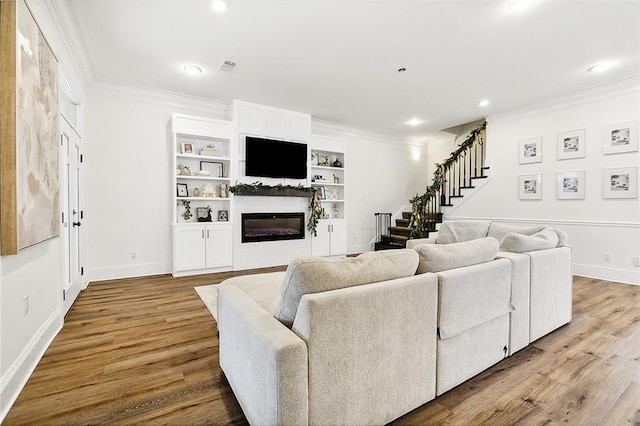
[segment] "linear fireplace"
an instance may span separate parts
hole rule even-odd
[[[304,212],[294,213],[242,213],[242,243],[265,241],[273,241],[299,239],[305,239],[304,216]]]

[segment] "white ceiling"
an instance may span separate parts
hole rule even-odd
[[[437,138],[439,130],[509,110],[636,77],[640,74],[640,1],[602,1],[538,0],[532,7],[519,13],[508,12],[505,1],[335,0],[233,0],[224,15],[213,12],[210,0],[67,0],[90,60],[94,80],[160,90],[222,101],[240,99],[308,113],[317,119],[363,128],[418,141]],[[609,72],[598,74],[585,72],[590,65],[606,59],[617,63]],[[205,72],[196,78],[185,74],[181,68],[188,63],[199,64]],[[239,62],[232,73],[216,70],[224,58]],[[414,116],[426,122],[414,128],[403,123]],[[477,105],[483,98],[492,102],[484,109]]]

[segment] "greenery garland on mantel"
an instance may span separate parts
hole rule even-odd
[[[471,147],[479,137],[481,137],[486,128],[486,120],[473,130],[469,135],[465,141],[461,143],[457,149],[450,154],[450,156],[441,163],[436,163],[436,169],[433,176],[433,181],[431,185],[426,188],[426,192],[421,195],[416,194],[410,201],[412,208],[412,214],[409,226],[411,233],[411,238],[421,238],[425,235],[424,222],[423,217],[428,214],[427,210],[427,206],[432,197],[435,197],[442,185],[445,173],[449,166],[458,160],[462,153]]]
[[[229,191],[235,195],[254,196],[283,196],[306,197],[310,197],[309,210],[310,213],[307,228],[315,236],[317,236],[317,223],[320,218],[322,213],[322,209],[318,200],[318,192],[316,188],[297,185],[296,186],[279,184],[274,186],[270,185],[266,185],[261,182],[257,181],[249,184],[245,183],[240,183],[230,186]]]

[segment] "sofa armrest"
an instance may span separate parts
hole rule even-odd
[[[526,254],[506,252],[499,252],[497,257],[511,260],[511,302],[514,308],[510,315],[510,335],[509,356],[529,345],[530,341],[530,257]]]
[[[406,244],[406,248],[408,248],[412,249],[416,246],[420,244],[436,244],[436,238],[420,238],[418,239],[411,239],[407,240]]]
[[[308,424],[308,363],[307,346],[303,340],[277,320],[240,289],[230,286],[219,288],[218,303],[219,355],[221,367],[250,424]]]

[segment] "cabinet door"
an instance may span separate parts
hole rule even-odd
[[[342,220],[331,221],[330,253],[333,256],[338,255],[342,255],[346,254],[347,248],[347,225],[346,221]]]
[[[210,268],[228,266],[232,266],[232,232],[231,225],[212,225],[206,227],[206,267]]]
[[[326,256],[330,255],[330,222],[325,220],[319,220],[317,226],[317,236],[312,237],[312,256]]]
[[[205,268],[205,230],[204,226],[178,226],[174,228],[174,271],[182,271],[200,269]]]

